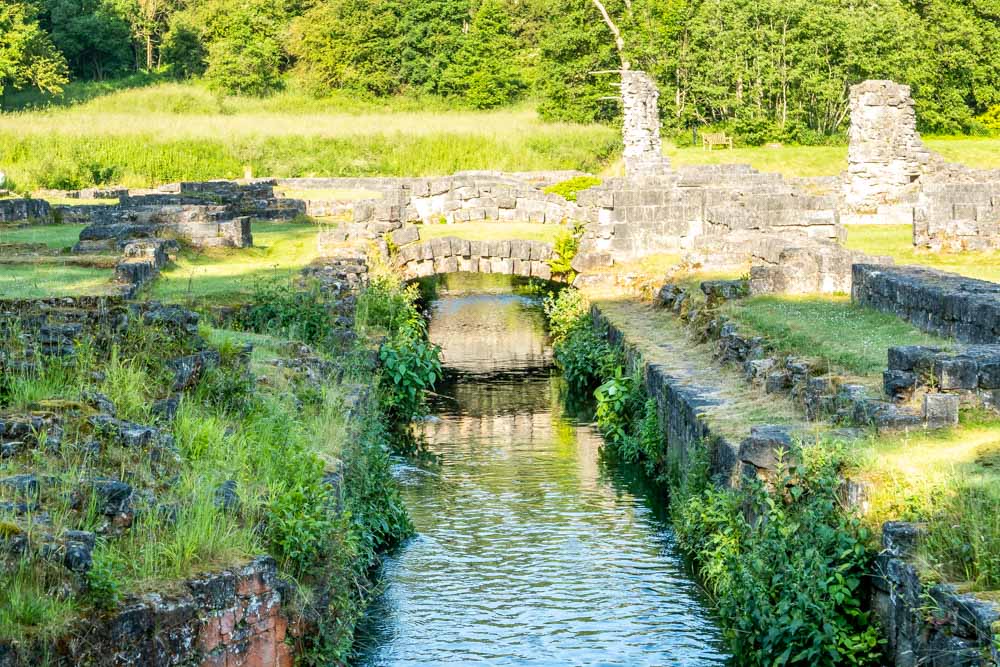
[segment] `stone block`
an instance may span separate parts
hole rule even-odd
[[[959,421],[959,407],[960,403],[959,396],[954,394],[929,393],[924,396],[923,413],[924,419],[927,425],[934,428],[956,426]]]
[[[917,384],[917,375],[911,371],[889,370],[883,371],[883,384],[886,395],[895,398],[903,396],[914,390]]]
[[[939,357],[934,360],[933,375],[938,387],[945,390],[971,390],[976,388],[978,384],[978,367],[974,359],[966,357]]]
[[[912,372],[922,375],[929,373],[933,368],[935,354],[940,353],[940,348],[921,346],[896,346],[888,348],[888,370]]]
[[[391,233],[391,237],[394,244],[399,247],[418,241],[420,238],[420,231],[418,226],[412,225],[408,225]]]
[[[793,444],[792,439],[786,427],[771,425],[760,425],[751,427],[751,435],[741,442],[738,452],[738,458],[741,462],[749,464],[759,470],[774,471],[777,467],[779,460],[787,460],[787,453],[791,451]]]

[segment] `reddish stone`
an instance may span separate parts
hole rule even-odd
[[[294,660],[291,649],[286,643],[279,643],[276,648],[276,667],[294,667]]]
[[[220,625],[220,632],[223,636],[230,635],[233,631],[237,624],[236,617],[236,612],[233,610],[226,610],[219,619]]]
[[[226,667],[227,661],[227,657],[225,652],[221,652],[211,655],[205,655],[200,663],[200,667]]]
[[[288,622],[283,616],[278,615],[275,620],[274,629],[276,642],[280,643],[284,642],[287,634]]]
[[[216,616],[207,619],[200,629],[198,636],[198,643],[200,651],[204,653],[208,653],[214,651],[222,642],[220,627],[220,618]]]

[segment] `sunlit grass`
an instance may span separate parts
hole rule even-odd
[[[3,298],[20,299],[39,298],[55,296],[104,295],[116,293],[117,289],[111,282],[113,275],[113,270],[72,266],[40,264],[36,265],[5,264],[0,267],[0,294]]]
[[[893,257],[898,264],[915,264],[984,280],[1000,282],[1000,252],[932,252],[915,248],[912,241],[912,225],[852,225],[847,228],[848,233],[846,247],[873,255],[887,255]]]
[[[680,148],[665,141],[664,152],[676,166],[707,164],[746,163],[763,172],[775,172],[792,177],[836,176],[847,169],[847,146],[792,146],[736,148],[732,150],[705,151],[700,146]],[[1000,138],[946,137],[932,137],[925,140],[927,147],[951,161],[982,169],[1000,169]]]
[[[195,84],[169,83],[117,92],[69,107],[0,115],[0,153],[5,156],[5,172],[19,188],[89,185],[94,173],[109,170],[108,182],[138,187],[173,181],[242,177],[245,165],[251,166],[254,174],[281,177],[387,175],[407,176],[442,175],[472,169],[515,171],[550,169],[598,170],[621,148],[617,129],[608,126],[543,123],[529,104],[487,112],[449,109],[439,102],[398,100],[382,102],[354,101],[343,95],[317,101],[292,92],[261,100],[231,98],[220,101],[211,93]]]
[[[256,222],[253,226],[254,247],[246,249],[216,249],[186,250],[181,253],[176,262],[165,268],[147,292],[150,298],[171,302],[201,301],[208,299],[227,301],[252,294],[255,281],[274,277],[286,278],[297,273],[318,256],[317,235],[321,228],[313,224]]]
[[[946,347],[950,344],[943,339],[922,332],[895,316],[853,305],[846,295],[824,295],[820,296],[760,296],[730,302],[724,306],[725,312],[746,328],[748,333],[764,336],[779,352],[820,360],[830,369],[862,376],[877,376],[887,367],[887,348],[896,345],[929,345]]]
[[[63,225],[36,225],[16,228],[0,226],[0,244],[44,244],[50,248],[61,249],[70,247],[77,243],[81,230],[87,225],[81,224],[65,224]]]

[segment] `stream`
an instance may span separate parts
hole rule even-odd
[[[723,665],[728,659],[712,609],[677,550],[665,511],[665,498],[646,485],[636,471],[601,457],[601,437],[587,420],[575,419],[564,406],[564,385],[552,361],[537,300],[512,290],[443,292],[433,303],[430,338],[442,348],[447,375],[432,402],[431,416],[421,425],[429,454],[418,462],[399,462],[396,472],[418,534],[385,559],[381,575],[383,590],[373,602],[359,630],[359,666],[469,665]]]

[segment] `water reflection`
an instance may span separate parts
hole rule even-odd
[[[717,630],[696,585],[690,580],[672,542],[671,533],[627,474],[599,458],[600,440],[590,426],[568,420],[558,402],[559,379],[553,375],[539,315],[530,300],[510,294],[445,295],[435,305],[430,336],[443,347],[449,378],[434,406],[436,417],[422,427],[436,464],[425,466],[400,465],[399,475],[418,535],[384,563],[385,592],[373,604],[362,631],[363,655],[359,664],[367,666],[484,664],[499,665],[712,665],[724,663]]]

